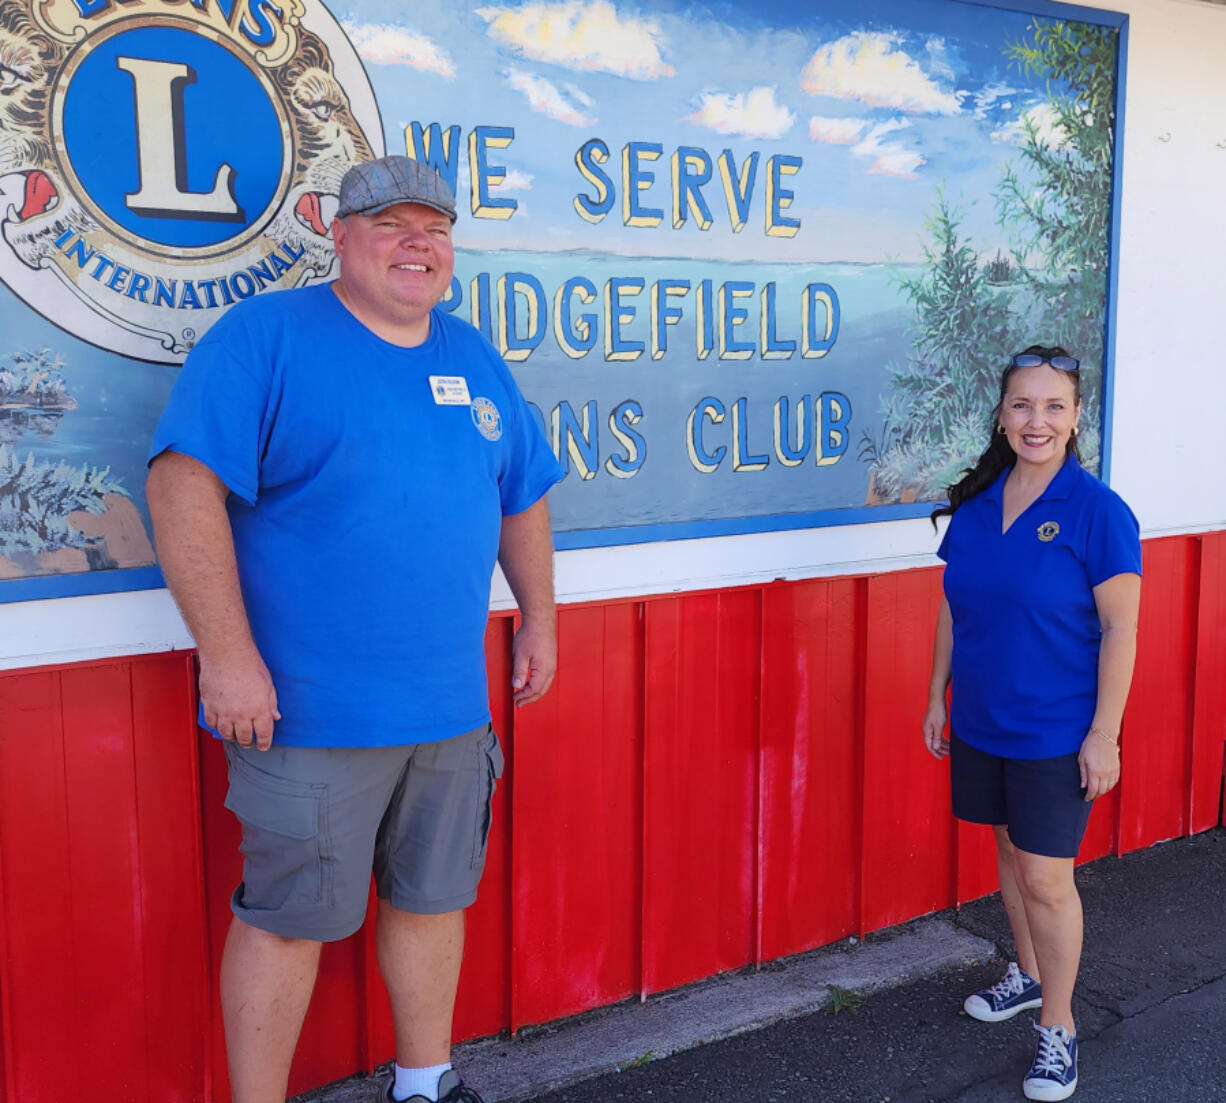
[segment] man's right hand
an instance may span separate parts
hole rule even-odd
[[[240,746],[249,747],[254,743],[260,751],[266,751],[272,745],[274,722],[281,719],[277,706],[277,695],[267,668],[258,653],[253,650],[249,655],[219,659],[200,656],[200,692],[205,721],[225,740],[237,742]]]

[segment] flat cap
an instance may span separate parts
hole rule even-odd
[[[401,155],[391,155],[380,159],[356,164],[347,171],[340,185],[337,218],[353,214],[371,215],[400,203],[420,203],[445,214],[454,223],[457,217],[454,194],[445,180],[427,164]]]

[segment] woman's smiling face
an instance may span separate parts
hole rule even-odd
[[[1057,466],[1063,463],[1073,431],[1079,420],[1081,409],[1072,375],[1044,364],[1036,367],[1015,369],[1010,376],[1001,408],[1000,419],[1010,446],[1021,462]]]

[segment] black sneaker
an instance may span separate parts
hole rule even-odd
[[[439,1103],[485,1103],[476,1091],[464,1085],[458,1072],[453,1068],[442,1074],[438,1083]],[[387,1084],[384,1094],[385,1103],[431,1103],[424,1095],[416,1094],[403,1101],[395,1101],[392,1092],[394,1077]]]
[[[995,1022],[1007,1020],[1023,1010],[1040,1007],[1042,1003],[1041,985],[1015,963],[1010,962],[1005,976],[994,985],[970,996],[964,1001],[964,1010],[975,1019],[986,1022]]]
[[[1044,1101],[1063,1100],[1072,1095],[1077,1085],[1077,1039],[1063,1027],[1058,1025],[1047,1027],[1035,1024],[1035,1028],[1041,1035],[1030,1071],[1023,1082],[1023,1092],[1026,1099]]]

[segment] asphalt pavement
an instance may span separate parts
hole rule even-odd
[[[1023,1099],[1020,1086],[1034,1050],[1033,1011],[994,1025],[973,1020],[960,1010],[964,996],[997,980],[1011,956],[1011,938],[997,895],[952,911],[765,967],[592,1013],[563,1023],[457,1047],[455,1063],[489,1103],[516,1100],[535,1103],[844,1103],[987,1103]],[[1118,858],[1105,858],[1080,868],[1077,875],[1085,912],[1085,947],[1074,1007],[1078,1023],[1080,1084],[1073,1098],[1084,1103],[1226,1103],[1226,830],[1217,829]],[[367,1100],[371,1082],[354,1080],[302,1099],[330,1103]]]

